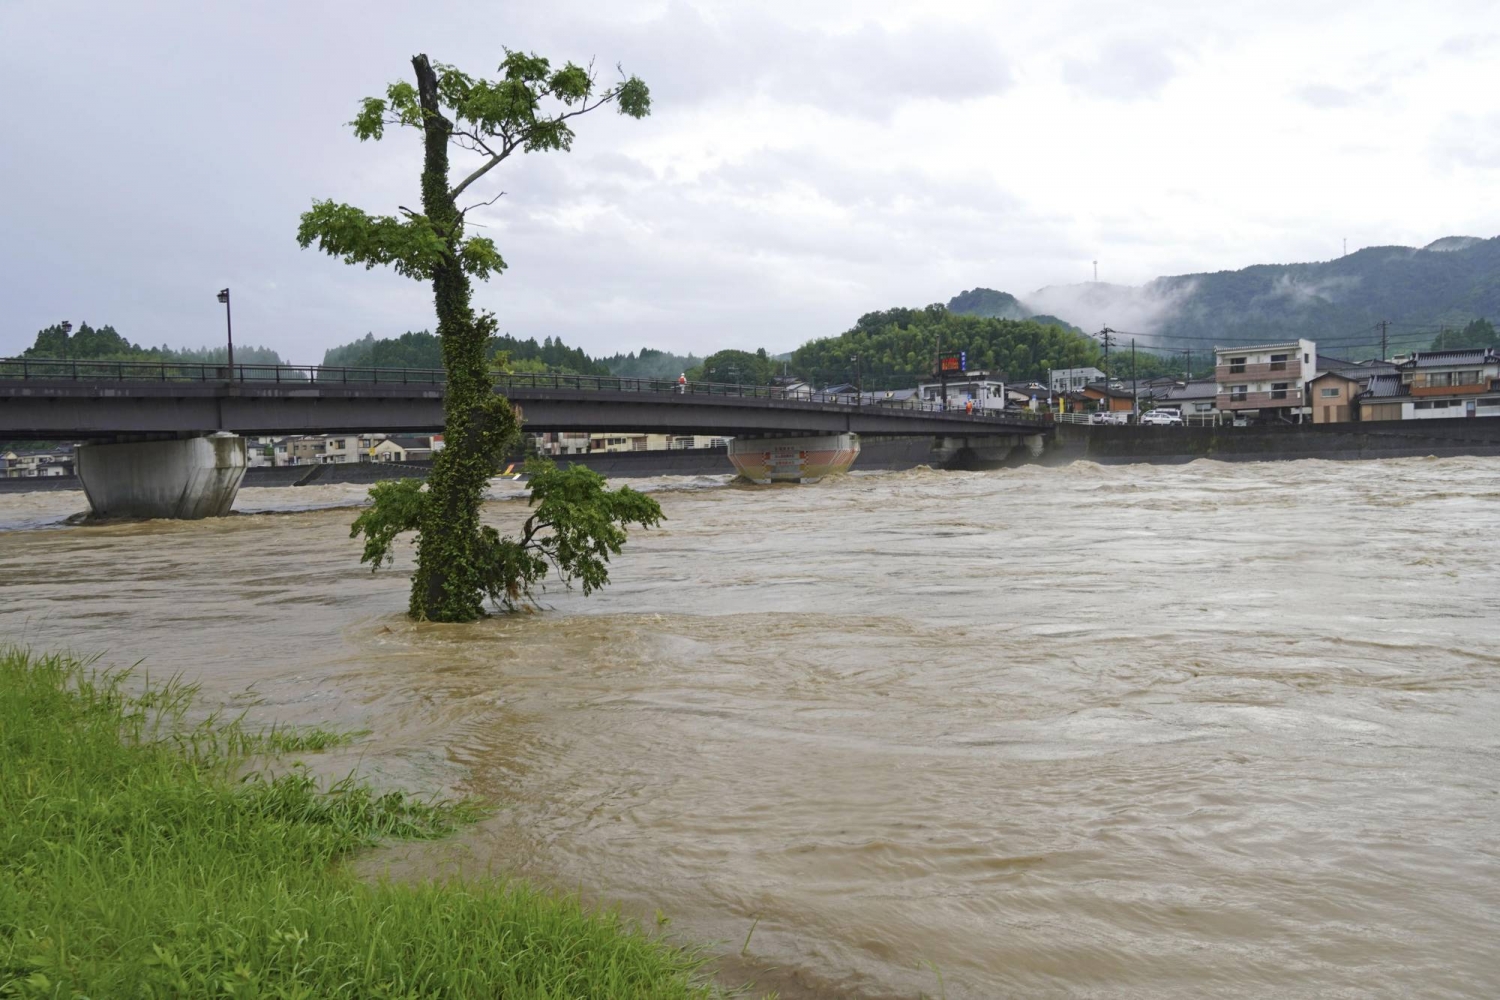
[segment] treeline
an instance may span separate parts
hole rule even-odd
[[[704,359],[691,354],[681,355],[644,347],[638,352],[630,352],[597,359],[614,375],[625,377],[667,379],[675,379],[679,375],[703,364]]]
[[[323,362],[324,366],[439,369],[443,367],[440,337],[427,331],[405,333],[399,337],[377,339],[371,333],[359,340],[327,350]],[[526,372],[550,372],[585,375],[610,375],[609,368],[591,358],[580,349],[567,347],[561,340],[547,337],[540,343],[533,338],[519,340],[509,335],[490,337],[487,350],[491,356],[503,361],[508,370]]]
[[[33,345],[22,352],[20,357],[53,359],[115,361],[163,361],[190,364],[224,364],[227,360],[227,346],[177,349],[165,346],[157,347],[141,346],[130,341],[108,324],[95,328],[83,321],[74,332],[58,323],[38,332]],[[268,348],[252,346],[237,346],[235,352],[235,364],[280,365],[285,363],[277,352]]]

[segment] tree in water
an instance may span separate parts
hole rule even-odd
[[[365,536],[363,560],[376,568],[391,561],[394,539],[404,531],[416,531],[417,568],[412,581],[410,612],[415,618],[446,622],[472,621],[485,614],[485,597],[510,610],[525,605],[551,568],[568,584],[577,579],[586,594],[608,582],[608,557],[621,551],[628,525],[655,526],[663,518],[657,502],[628,488],[608,491],[599,475],[578,465],[560,471],[547,462],[529,467],[532,514],[515,540],[478,521],[484,487],[520,434],[520,418],[504,397],[495,393],[486,346],[497,326],[491,313],[474,314],[470,278],[484,279],[506,267],[491,238],[465,235],[465,213],[499,198],[459,208],[458,198],[512,154],[571,149],[573,119],[611,104],[622,114],[642,119],[650,110],[649,88],[633,75],[602,89],[591,70],[571,63],[555,70],[545,58],[507,50],[498,79],[476,78],[417,54],[412,61],[417,84],[401,81],[388,86],[385,98],[366,98],[351,125],[359,140],[381,139],[388,124],[417,129],[425,140],[420,212],[400,206],[400,215],[374,216],[347,204],[318,200],[301,218],[297,241],[354,264],[391,266],[401,275],[432,283],[446,380],[444,449],[438,452],[426,484],[414,479],[379,484],[370,491],[372,503],[353,523],[351,537]],[[449,177],[450,145],[482,157],[477,166],[455,184]]]

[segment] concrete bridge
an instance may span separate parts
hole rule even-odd
[[[79,449],[78,470],[96,511],[190,517],[227,511],[244,468],[242,435],[360,432],[437,432],[443,428],[444,373],[440,370],[238,365],[233,367],[163,362],[101,362],[37,359],[0,360],[0,439],[55,439],[88,442]],[[520,407],[527,431],[622,431],[717,435],[735,438],[742,446],[815,435],[923,436],[988,458],[1001,458],[1023,443],[1037,454],[1050,427],[1047,416],[1010,411],[971,414],[920,401],[893,406],[857,394],[787,393],[776,388],[615,377],[515,374],[495,377],[495,388]]]

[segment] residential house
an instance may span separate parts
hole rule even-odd
[[[1155,408],[1174,408],[1179,410],[1185,423],[1216,423],[1221,415],[1217,408],[1218,386],[1216,378],[1182,381],[1173,381],[1149,386],[1151,404]]]
[[[48,478],[74,475],[74,461],[73,446],[69,444],[41,450],[10,450],[0,454],[0,476],[7,478]]]
[[[1117,383],[1107,383],[1102,381],[1088,384],[1083,389],[1063,393],[1064,407],[1072,413],[1112,412],[1131,412],[1135,409],[1136,396],[1135,392]]]
[[[1316,424],[1349,422],[1360,418],[1359,409],[1356,399],[1363,390],[1363,385],[1356,376],[1336,371],[1325,371],[1308,380],[1306,389],[1312,410],[1312,422]]]
[[[1500,348],[1416,352],[1394,365],[1407,398],[1402,400],[1402,419],[1421,419],[1484,416],[1500,416],[1500,354]]]
[[[1408,401],[1408,388],[1402,384],[1400,373],[1393,372],[1388,374],[1376,373],[1366,382],[1365,387],[1356,400],[1358,420],[1365,421],[1400,420],[1403,416],[1403,403]]]
[[[406,463],[430,461],[434,453],[432,437],[428,436],[407,436],[396,435],[379,439],[369,450],[370,458],[376,462]]]
[[[788,397],[799,397],[806,398],[811,396],[814,391],[811,385],[801,378],[790,376],[779,376],[772,379],[772,387],[781,394]]]
[[[1307,381],[1318,374],[1316,346],[1311,340],[1300,340],[1244,347],[1216,348],[1216,408],[1238,420],[1300,422],[1308,412],[1305,388]]]

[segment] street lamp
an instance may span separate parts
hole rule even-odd
[[[62,332],[62,358],[66,361],[68,338],[73,326],[70,321],[63,321],[59,326]]]
[[[233,354],[232,331],[230,300],[230,289],[226,287],[218,292],[217,300],[226,306],[227,359],[229,376],[233,380],[234,361]]]
[[[862,403],[863,392],[862,377],[862,366],[859,355],[851,355],[850,359],[856,366],[856,385],[859,399]]]

